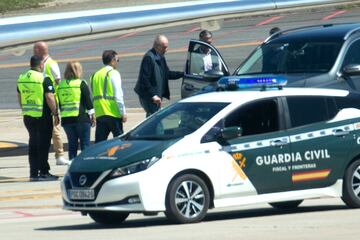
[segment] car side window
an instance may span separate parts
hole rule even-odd
[[[350,64],[360,64],[360,40],[357,41],[353,43],[352,43],[347,52],[344,59],[343,66],[344,67]]]
[[[215,141],[219,134],[221,128],[235,127],[237,126],[242,128],[242,136],[246,136],[251,135],[267,133],[277,131],[279,130],[279,113],[278,108],[277,99],[267,99],[249,103],[240,107],[231,113],[226,117],[219,122],[204,135],[202,142]]]
[[[267,99],[253,102],[245,105],[241,107],[226,117],[224,123],[225,127],[229,127],[238,126],[242,128],[242,136],[266,133],[280,130],[279,129],[278,108],[277,99]]]
[[[316,96],[307,96],[301,97],[295,96],[297,97],[287,97],[287,101],[289,113],[290,117],[291,127],[297,127],[301,126],[330,120],[337,114],[337,110],[334,99],[330,97]]]

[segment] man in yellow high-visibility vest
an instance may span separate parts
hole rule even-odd
[[[61,79],[61,75],[59,66],[56,61],[51,58],[48,49],[48,45],[45,41],[35,42],[33,49],[34,55],[38,56],[42,59],[44,66],[44,75],[49,76],[55,88],[55,97],[56,95],[57,87]],[[55,152],[56,164],[59,165],[65,165],[69,163],[64,157],[64,151],[61,136],[60,130],[61,128],[59,123],[58,125],[54,125],[52,134],[53,146]]]
[[[48,161],[48,157],[51,140],[53,124],[52,114],[55,119],[55,124],[59,124],[59,117],[57,111],[57,104],[54,95],[54,87],[49,77],[44,77],[42,72],[43,70],[43,64],[41,59],[37,56],[32,56],[30,62],[31,69],[28,71],[20,75],[17,84],[18,99],[21,107],[24,118],[24,122],[29,134],[29,149],[30,181],[41,181],[56,180],[59,178],[49,173],[50,167]]]
[[[122,83],[120,74],[116,69],[119,59],[117,53],[113,50],[107,50],[103,52],[102,59],[105,66],[92,75],[91,80],[91,85],[95,114],[97,121],[95,136],[95,141],[96,143],[107,139],[111,131],[114,137],[121,135],[123,132],[123,123],[126,123],[127,118],[123,96]]]

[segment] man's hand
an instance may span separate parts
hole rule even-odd
[[[124,124],[127,120],[127,114],[124,114],[122,117],[122,121]]]
[[[161,98],[156,95],[152,97],[153,102],[157,105],[161,106],[162,102]]]
[[[90,117],[91,122],[91,126],[94,127],[96,126],[96,119],[95,114],[91,114]]]
[[[57,114],[55,115],[54,116],[54,125],[56,126],[60,124],[60,118],[58,114]]]

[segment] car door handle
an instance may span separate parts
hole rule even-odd
[[[278,147],[283,146],[288,144],[289,142],[285,140],[274,140],[270,142],[270,145],[276,147]]]
[[[333,133],[334,136],[344,136],[349,134],[351,132],[340,129],[335,129]]]
[[[190,84],[187,84],[184,86],[185,90],[190,91],[194,90],[194,86]]]

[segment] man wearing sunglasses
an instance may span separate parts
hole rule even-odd
[[[121,78],[119,71],[116,69],[119,59],[117,52],[113,50],[104,50],[102,57],[102,61],[105,66],[92,75],[91,80],[91,86],[95,112],[97,122],[95,134],[95,143],[102,141],[107,139],[111,131],[114,137],[121,135],[123,132],[123,123],[125,123],[127,119],[126,111],[124,101]]]

